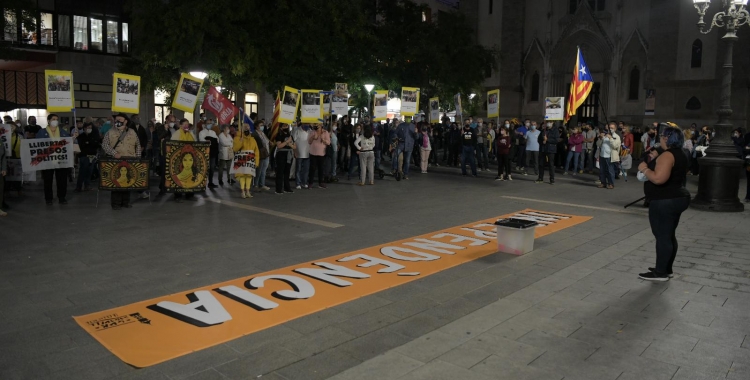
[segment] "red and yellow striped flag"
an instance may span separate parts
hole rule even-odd
[[[594,82],[590,72],[584,60],[583,55],[579,47],[577,54],[576,61],[576,65],[574,69],[573,76],[570,88],[570,95],[565,114],[564,122],[567,123],[571,116],[575,115],[577,110],[584,102],[591,91]]]
[[[280,112],[280,96],[277,90],[277,95],[274,107],[274,112],[271,124],[271,131],[270,140],[273,141],[276,137],[280,128],[279,120]]]

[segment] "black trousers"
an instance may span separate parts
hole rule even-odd
[[[457,166],[458,166],[460,152],[462,147],[458,146],[451,146],[450,149],[450,154],[448,160],[448,165]]]
[[[554,182],[555,170],[555,159],[556,153],[540,152],[539,155],[539,175],[538,180],[544,180],[544,175],[545,167],[549,168],[550,176],[550,182]]]
[[[511,175],[511,160],[508,154],[498,154],[498,172],[497,177],[503,177],[503,171],[505,172],[504,177],[507,178]]]
[[[113,208],[118,207],[126,207],[130,202],[130,191],[111,191],[111,205]]]
[[[678,248],[678,244],[675,233],[682,213],[687,209],[690,203],[690,197],[656,200],[651,200],[649,206],[649,220],[652,232],[656,239],[656,271],[660,274],[667,274],[672,273],[672,266],[675,259]]]
[[[283,191],[292,191],[289,182],[290,173],[291,167],[291,163],[287,163],[287,156],[292,153],[288,152],[278,152],[275,157],[276,161],[275,179],[276,183],[276,192],[279,193]]]
[[[310,169],[308,177],[309,185],[312,186],[314,179],[314,174],[317,173],[318,175],[318,180],[319,186],[325,182],[323,180],[325,172],[324,170],[325,156],[317,156],[310,154]]]
[[[53,191],[52,186],[53,178],[56,182],[57,192],[57,196],[60,201],[65,200],[67,192],[68,168],[64,168],[60,169],[52,169],[42,170],[42,175],[44,187],[45,200],[50,203],[53,199]]]

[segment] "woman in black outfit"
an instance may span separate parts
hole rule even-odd
[[[295,144],[290,132],[290,128],[289,124],[281,124],[281,130],[277,135],[275,139],[276,148],[275,155],[275,160],[276,166],[275,170],[276,190],[276,194],[293,193],[290,186],[289,181],[292,158],[293,150],[295,148]]]
[[[648,268],[650,272],[638,274],[640,279],[652,281],[668,281],[673,272],[672,267],[678,248],[678,244],[675,233],[682,213],[687,209],[690,203],[690,193],[683,185],[689,166],[689,162],[682,150],[684,137],[679,128],[663,125],[659,143],[663,152],[648,164],[644,162],[639,165],[638,170],[647,180],[644,184],[644,190],[646,197],[650,200],[649,209],[649,220],[653,234],[656,239],[656,268]]]

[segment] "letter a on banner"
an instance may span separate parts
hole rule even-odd
[[[133,113],[138,113],[139,111],[140,88],[141,80],[139,76],[130,75],[118,73],[113,73],[112,111],[116,112]]]
[[[495,117],[499,117],[499,89],[496,90],[488,91],[487,96],[487,101],[488,117],[490,118]]]
[[[71,112],[74,108],[74,96],[72,71],[67,71],[45,70],[45,85],[47,112]]]
[[[194,112],[196,102],[204,81],[201,79],[197,78],[185,73],[182,73],[175,95],[173,98],[172,107],[187,112]]]
[[[281,101],[281,111],[279,117],[279,122],[284,123],[291,123],[295,120],[299,104],[299,90],[285,85],[284,94]]]

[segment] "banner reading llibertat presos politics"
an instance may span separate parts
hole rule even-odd
[[[74,97],[73,78],[72,71],[45,70],[45,87],[47,110],[49,112],[71,112],[75,107]]]
[[[299,102],[299,90],[288,86],[285,86],[283,95],[281,101],[281,108],[279,116],[279,122],[284,123],[292,123],[296,118]]]
[[[388,90],[375,90],[373,98],[373,121],[381,121],[386,119],[387,117]]]
[[[230,174],[243,174],[255,176],[256,174],[256,156],[254,150],[246,150],[244,151],[239,151],[234,153],[234,158],[230,168]]]
[[[23,172],[27,173],[41,170],[65,168],[70,168],[74,167],[73,137],[64,137],[62,138],[24,139],[21,142],[20,154],[22,162]]]
[[[419,100],[420,91],[419,88],[406,87],[402,87],[401,104],[401,115],[406,116],[413,116],[417,113]]]

